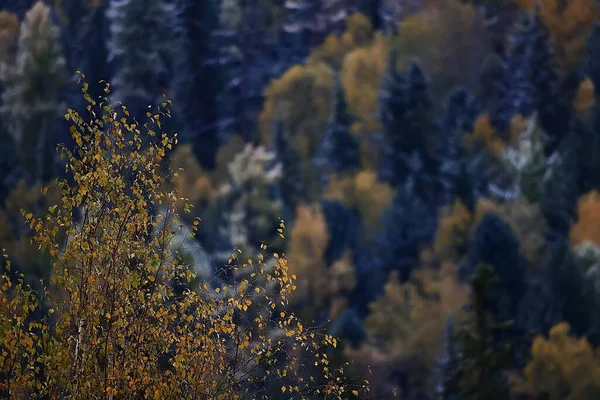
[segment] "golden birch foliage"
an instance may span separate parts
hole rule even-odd
[[[5,389],[13,381],[9,396],[15,398],[95,398],[219,399],[268,398],[265,387],[275,384],[291,398],[306,398],[316,393],[323,398],[340,398],[349,391],[363,390],[364,385],[351,385],[341,370],[329,370],[327,358],[319,351],[338,344],[335,339],[304,327],[294,315],[285,312],[288,298],[296,286],[296,277],[290,274],[286,257],[268,254],[264,244],[254,259],[241,260],[235,250],[229,263],[237,271],[248,270],[239,281],[214,287],[208,281],[191,288],[195,275],[171,249],[172,239],[183,226],[175,205],[183,199],[174,191],[164,191],[166,179],[160,173],[165,154],[178,140],[161,131],[161,119],[170,116],[169,101],[165,100],[154,114],[149,111],[143,127],[130,120],[128,110],[102,99],[99,103],[91,99],[84,84],[82,90],[89,105],[89,121],[70,108],[64,117],[72,123],[71,132],[75,145],[73,151],[63,148],[61,154],[72,180],[56,180],[62,197],[60,204],[49,208],[45,216],[38,217],[24,209],[22,213],[33,233],[33,242],[54,257],[51,284],[53,291],[45,293],[44,300],[50,310],[37,327],[21,322],[36,308],[26,287],[10,292],[7,284],[2,287],[2,303],[10,305],[0,309],[0,341],[5,347],[0,372]],[[313,365],[317,378],[306,377],[300,363]],[[31,371],[26,354],[35,354],[35,376]],[[15,357],[21,357],[23,369],[15,368]],[[74,209],[80,210],[82,217],[74,221]],[[249,313],[251,306],[263,311]],[[36,335],[28,334],[34,327]]]
[[[375,171],[371,170],[363,170],[352,176],[333,176],[330,180],[326,189],[325,198],[329,200],[335,200],[340,202],[349,208],[358,210],[363,222],[363,227],[367,235],[371,234],[380,225],[382,212],[388,207],[392,200],[393,196],[393,190],[387,183],[379,182]]]
[[[190,145],[185,144],[177,146],[171,157],[172,163],[172,167],[177,173],[174,182],[174,187],[178,193],[188,200],[192,204],[196,204],[201,201],[208,199],[212,190],[212,183],[208,174],[204,172],[194,156]]]
[[[592,348],[586,338],[575,338],[569,334],[570,327],[567,323],[563,322],[554,326],[549,333],[548,338],[537,336],[533,342],[531,349],[531,358],[524,370],[524,384],[522,388],[526,393],[536,398],[544,397],[550,400],[580,400],[600,398],[600,353]]]
[[[512,0],[532,13],[538,3],[542,20],[549,28],[551,35],[551,43],[554,50],[557,64],[565,71],[571,71],[576,68],[585,52],[587,38],[599,16],[597,3],[593,0]]]
[[[368,345],[374,345],[390,357],[408,358],[414,356],[422,357],[427,366],[433,367],[443,341],[443,328],[447,317],[461,318],[462,310],[469,300],[469,288],[458,281],[456,266],[450,263],[443,263],[439,269],[427,268],[415,271],[410,280],[404,284],[400,283],[396,272],[392,273],[385,287],[385,293],[383,297],[370,305],[370,313],[365,321],[368,337]]]
[[[336,70],[340,70],[344,62],[346,55],[355,49],[367,46],[371,43],[374,37],[374,31],[370,21],[366,16],[360,13],[356,13],[346,17],[346,31],[341,35],[331,34],[327,36],[321,45],[312,50],[307,60],[307,64],[317,64],[322,62],[330,66]]]
[[[296,219],[291,234],[287,251],[291,266],[291,272],[298,276],[298,295],[300,299],[311,296],[311,301],[316,308],[320,305],[326,295],[330,283],[326,273],[327,267],[324,256],[328,245],[329,239],[326,222],[320,205],[313,206],[300,206],[296,211]]]
[[[5,11],[0,11],[0,62],[9,62],[14,61],[13,58],[16,50],[18,33],[19,31],[19,21],[16,15]]]
[[[584,195],[578,200],[577,209],[577,222],[570,228],[570,235],[571,243],[576,246],[588,241],[589,241],[596,245],[600,245],[600,193],[595,190]]]
[[[260,128],[263,142],[269,144],[274,136],[273,127],[275,119],[283,119],[290,136],[296,143],[303,159],[313,156],[320,144],[323,133],[326,129],[332,110],[334,80],[331,69],[326,64],[321,63],[314,65],[294,65],[278,79],[273,80],[265,90],[265,102],[259,118]]]
[[[434,252],[441,260],[452,261],[457,261],[457,259],[462,253],[467,243],[471,226],[473,220],[473,216],[460,200],[455,200],[454,204],[450,207],[446,207],[442,210],[435,238],[434,247]]]

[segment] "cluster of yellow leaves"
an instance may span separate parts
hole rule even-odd
[[[582,244],[587,241],[589,241],[596,245],[600,245],[600,227],[599,223],[600,213],[600,193],[595,190],[584,195],[578,200],[577,209],[577,222],[570,228],[570,235],[571,243],[575,246]]]
[[[543,21],[550,30],[552,42],[557,64],[565,71],[570,71],[577,67],[585,51],[587,38],[593,25],[599,17],[597,3],[593,0],[512,0],[532,13],[538,3],[541,17]]]
[[[457,269],[452,263],[443,263],[439,269],[426,268],[415,271],[409,281],[403,284],[399,282],[397,273],[393,271],[385,288],[385,295],[369,306],[371,311],[365,322],[369,341],[390,357],[406,358],[417,355],[422,356],[427,366],[433,366],[441,348],[443,327],[448,316],[460,319],[463,307],[469,302],[469,291],[467,286],[459,282],[457,276]]]
[[[462,254],[461,250],[466,246],[468,240],[473,217],[469,210],[464,206],[460,200],[456,200],[452,206],[442,209],[435,238],[434,247],[434,251],[441,260],[455,261],[461,253]]]
[[[88,102],[89,122],[72,109],[64,117],[72,122],[71,133],[76,145],[73,151],[63,148],[61,155],[73,181],[57,180],[56,184],[62,197],[59,205],[50,207],[44,217],[20,210],[34,233],[32,241],[53,257],[52,291],[44,292],[45,302],[51,309],[40,323],[25,323],[27,316],[38,308],[30,291],[20,285],[14,286],[3,276],[1,297],[0,332],[1,353],[0,374],[3,386],[13,398],[106,397],[111,398],[206,399],[267,398],[266,388],[284,383],[292,398],[305,398],[317,394],[322,398],[341,398],[345,392],[363,390],[365,385],[352,385],[340,369],[331,369],[321,350],[338,345],[335,339],[304,327],[298,318],[284,312],[290,295],[296,288],[296,275],[290,274],[287,259],[283,256],[267,254],[267,246],[263,244],[254,260],[240,261],[238,252],[234,252],[229,263],[235,272],[233,282],[217,285],[208,281],[193,287],[194,274],[171,250],[171,240],[183,226],[177,212],[177,203],[186,201],[175,191],[163,191],[166,179],[161,174],[161,163],[178,140],[161,131],[161,118],[170,116],[168,99],[161,104],[157,113],[147,112],[148,121],[142,126],[129,119],[129,112],[102,99],[95,101],[87,94],[87,85],[83,84],[83,95]],[[316,377],[308,375],[303,363],[309,363]],[[80,210],[80,218],[74,218],[74,210]]]
[[[287,253],[290,260],[292,273],[299,277],[297,295],[300,300],[310,296],[312,302],[316,308],[321,305],[328,291],[327,289],[330,283],[325,273],[327,267],[324,256],[329,242],[329,236],[325,219],[320,206],[300,206],[296,211],[296,220],[291,232],[291,237],[288,243]]]
[[[338,70],[342,67],[346,55],[355,49],[367,46],[371,43],[374,37],[374,32],[371,23],[367,17],[360,13],[356,13],[347,17],[346,22],[346,31],[341,35],[329,34],[321,45],[312,50],[307,60],[307,64],[313,64],[324,63]]]
[[[329,200],[335,200],[340,202],[350,209],[354,209],[358,210],[362,218],[363,226],[367,233],[372,233],[380,225],[382,212],[390,205],[393,197],[393,190],[389,185],[378,180],[376,172],[372,170],[363,170],[352,176],[334,176],[330,178],[325,194],[325,198]]]
[[[544,396],[550,400],[579,400],[600,398],[600,352],[594,349],[585,338],[578,339],[569,335],[569,325],[563,322],[555,326],[550,330],[548,339],[542,336],[536,337],[531,348],[531,358],[524,370],[524,381],[521,390],[528,394],[537,397]]]
[[[396,371],[403,371],[413,388],[428,391],[428,380],[431,378],[436,359],[439,355],[443,345],[443,329],[448,316],[459,322],[464,318],[463,309],[469,300],[469,288],[457,280],[457,267],[450,263],[443,263],[439,268],[428,267],[415,271],[408,282],[400,283],[396,272],[392,273],[381,298],[370,305],[370,312],[365,321],[367,341],[358,349],[346,349],[347,356],[357,361],[367,373],[372,372],[371,389],[378,391],[394,390],[387,378]]]

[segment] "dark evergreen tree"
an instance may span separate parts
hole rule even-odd
[[[460,88],[453,91],[450,95],[442,117],[439,123],[440,138],[435,142],[435,155],[439,170],[437,174],[441,188],[444,203],[449,204],[457,197],[472,210],[475,204],[475,198],[478,198],[476,176],[469,171],[472,160],[466,153],[463,145],[466,134],[472,132],[475,119],[480,111],[475,99],[465,88]]]
[[[322,140],[321,148],[316,157],[315,163],[322,175],[322,180],[327,181],[331,173],[339,175],[344,174],[351,174],[357,172],[360,168],[360,146],[358,141],[353,135],[350,130],[352,122],[352,118],[348,111],[342,84],[338,76],[336,74],[335,101],[333,114],[329,122],[329,126]]]
[[[219,97],[220,118],[219,122],[224,142],[233,133],[239,134],[247,141],[259,141],[258,137],[255,137],[257,116],[262,109],[264,102],[264,88],[274,77],[279,76],[293,63],[297,62],[281,51],[279,26],[274,21],[275,17],[272,12],[273,6],[269,0],[244,1],[236,0],[222,0],[221,5],[220,28],[217,34],[219,53],[219,67],[224,76],[224,88]]]
[[[327,226],[329,240],[327,248],[325,252],[325,260],[327,265],[330,265],[341,257],[345,249],[354,249],[358,238],[357,216],[350,210],[338,201],[322,200],[321,204],[324,216]]]
[[[540,207],[546,221],[547,230],[546,235],[549,242],[553,243],[564,240],[569,234],[569,230],[575,218],[576,204],[582,190],[580,187],[578,167],[578,156],[575,148],[569,146],[569,141],[564,141],[556,154],[557,160],[550,166],[549,175],[543,182],[540,200]]]
[[[13,137],[0,127],[0,208],[4,203],[5,199],[21,177],[22,170],[21,172],[19,165],[18,154],[16,144],[14,141]]]
[[[24,18],[26,13],[32,8],[36,1],[37,0],[0,0],[0,11],[8,11],[17,15],[21,21]]]
[[[171,3],[164,0],[111,0],[106,15],[110,23],[110,32],[108,60],[114,63],[114,75],[111,83],[115,86],[112,94],[116,100],[122,102],[140,123],[146,119],[145,114],[149,105],[156,106],[162,99],[161,94],[165,92],[172,56],[172,35],[171,28],[173,20],[173,8]]]
[[[436,174],[437,169],[432,150],[436,134],[432,116],[433,106],[427,89],[428,84],[424,74],[419,64],[413,60],[405,76],[396,70],[396,53],[392,51],[389,57],[387,71],[382,82],[379,107],[379,116],[384,132],[384,153],[378,170],[381,178],[396,187],[407,181],[408,176],[414,176],[415,190],[430,204],[437,198],[438,184]]]
[[[458,369],[459,356],[460,357],[458,344],[456,340],[452,318],[449,317],[446,321],[444,329],[444,345],[443,352],[437,363],[437,376],[436,399],[441,400],[458,400],[459,393],[459,385],[456,376]]]
[[[376,240],[377,256],[381,265],[382,272],[386,278],[391,270],[398,270],[402,281],[407,280],[418,262],[420,253],[420,246],[428,243],[432,240],[435,229],[435,218],[421,197],[420,198],[416,192],[411,178],[407,183],[398,188],[390,208],[384,213],[382,229]]]
[[[498,281],[493,268],[485,265],[476,267],[471,286],[472,290],[471,295],[470,316],[466,323],[459,328],[457,334],[457,340],[459,347],[459,357],[455,380],[459,386],[459,392],[458,399],[481,400],[504,400],[509,398],[509,386],[503,373],[504,369],[510,365],[513,349],[510,342],[499,339],[510,324],[495,318],[492,310],[496,308],[495,287]]]
[[[363,322],[359,314],[355,308],[351,307],[344,310],[341,315],[336,318],[331,325],[330,334],[334,336],[342,339],[344,343],[350,344],[353,348],[357,348],[366,336]]]
[[[15,138],[22,164],[28,180],[44,182],[55,175],[56,143],[56,127],[64,111],[57,98],[67,81],[66,63],[59,40],[60,31],[52,22],[49,8],[39,1],[27,14],[21,25],[15,62],[8,67],[5,75],[2,112],[7,129]]]
[[[276,160],[281,164],[283,178],[282,176],[278,190],[278,196],[282,201],[287,214],[294,215],[296,208],[303,199],[302,191],[301,168],[299,155],[292,143],[288,140],[283,120],[277,120],[275,123],[275,129],[274,148],[277,157]]]
[[[194,153],[201,166],[212,170],[215,166],[217,150],[220,144],[218,134],[218,120],[219,116],[217,100],[218,93],[221,92],[219,70],[216,62],[217,54],[213,46],[213,33],[218,27],[218,13],[213,0],[176,0],[175,5],[175,22],[174,29],[177,41],[177,53],[173,86],[176,107],[180,112],[184,127],[182,139],[192,143]]]
[[[467,260],[464,271],[471,278],[480,264],[490,265],[499,280],[495,288],[499,291],[496,312],[497,317],[502,320],[514,319],[517,313],[519,303],[526,290],[525,274],[527,266],[520,252],[519,242],[508,225],[495,214],[487,213],[480,222],[469,245]]]
[[[546,272],[544,279],[548,289],[548,295],[546,299],[547,308],[542,320],[543,324],[540,328],[545,330],[562,321],[568,322],[576,335],[586,335],[592,327],[592,323],[597,312],[594,302],[594,290],[592,282],[584,276],[580,267],[571,251],[569,240],[565,238],[553,244],[549,244],[545,252],[546,257],[543,261]]]

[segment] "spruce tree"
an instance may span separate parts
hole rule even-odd
[[[277,162],[280,163],[282,170],[282,178],[279,185],[278,194],[282,201],[284,206],[284,210],[289,214],[294,215],[296,208],[303,199],[302,190],[302,172],[300,162],[300,156],[287,136],[285,126],[283,120],[276,120],[275,127],[274,148]]]
[[[2,113],[8,129],[15,138],[28,179],[36,181],[44,181],[53,176],[55,157],[55,127],[64,110],[57,101],[57,97],[67,81],[66,64],[59,41],[60,31],[51,21],[49,8],[40,1],[28,12],[21,26],[15,63],[9,67],[5,77],[4,85]]]
[[[454,324],[452,318],[448,316],[444,328],[444,345],[443,352],[437,363],[437,376],[436,399],[441,400],[458,400],[459,390],[459,386],[456,377],[460,355],[457,341],[455,335]]]
[[[450,204],[457,195],[470,209],[474,206],[476,194],[475,176],[471,176],[469,169],[471,159],[467,156],[463,144],[465,135],[472,132],[475,119],[479,111],[475,98],[465,88],[457,88],[450,94],[442,117],[439,122],[440,139],[435,143],[435,155],[439,169],[437,174],[439,178],[444,204]]]
[[[525,293],[526,287],[525,275],[527,266],[525,261],[520,252],[519,242],[508,225],[495,214],[489,213],[483,217],[477,228],[469,245],[467,260],[464,271],[471,276],[476,273],[478,266],[484,264],[490,266],[499,279],[496,287],[502,294],[497,300],[495,313],[500,320],[507,320],[515,318],[518,310],[519,303]]]
[[[496,319],[492,311],[495,307],[496,299],[493,293],[498,280],[491,266],[481,265],[476,268],[471,285],[471,310],[468,320],[458,329],[457,340],[459,347],[458,367],[455,376],[455,380],[459,386],[459,399],[480,400],[504,400],[509,398],[509,386],[503,373],[504,369],[508,367],[512,357],[512,348],[508,342],[499,338],[509,325],[504,321]]]
[[[321,148],[316,157],[315,163],[321,172],[323,180],[326,182],[330,174],[351,174],[357,172],[360,168],[360,146],[358,141],[353,135],[350,130],[352,122],[352,118],[348,111],[344,93],[343,87],[338,75],[336,73],[336,78],[334,108],[333,114],[329,122],[329,126],[322,141]]]
[[[207,169],[214,169],[216,160],[216,155],[219,145],[218,128],[217,124],[219,119],[217,99],[220,88],[220,79],[218,67],[216,62],[217,55],[213,45],[213,33],[218,27],[218,13],[213,0],[176,0],[175,5],[175,22],[174,29],[176,34],[177,46],[173,86],[176,106],[181,114],[181,118],[184,123],[183,139],[192,143],[193,150],[201,166]]]
[[[166,86],[166,78],[169,72],[172,55],[172,38],[171,29],[173,18],[173,8],[171,3],[164,0],[111,0],[106,14],[110,24],[110,32],[108,60],[114,63],[114,74],[112,81],[114,86],[113,97],[124,104],[139,123],[143,122],[149,105],[155,106],[160,100]]]
[[[405,74],[398,72],[396,68],[395,52],[391,51],[389,58],[387,71],[383,81],[380,95],[379,114],[384,133],[384,152],[379,169],[381,179],[397,187],[406,182],[410,175],[414,181],[415,189],[430,206],[434,206],[439,200],[439,180],[437,176],[437,165],[434,156],[433,148],[437,133],[433,121],[433,106],[428,89],[428,81],[419,63],[414,60],[409,66]]]
[[[435,218],[423,199],[416,193],[412,179],[398,188],[390,208],[384,213],[382,229],[376,240],[377,256],[381,265],[382,271],[386,277],[391,270],[398,270],[402,281],[407,280],[418,262],[420,253],[420,246],[431,242],[435,229]]]

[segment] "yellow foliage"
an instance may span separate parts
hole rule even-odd
[[[450,263],[443,263],[440,269],[426,268],[414,272],[409,282],[403,284],[399,282],[397,272],[394,271],[385,287],[385,293],[383,297],[370,305],[370,313],[365,321],[369,345],[375,345],[391,358],[406,358],[414,356],[422,357],[428,367],[433,367],[443,345],[443,328],[447,318],[452,317],[459,320],[463,319],[462,310],[469,300],[469,288],[458,281],[456,266]]]
[[[588,241],[592,242],[596,245],[600,245],[600,193],[595,190],[584,195],[578,200],[577,209],[577,222],[571,227],[570,234],[571,243],[576,246]]]
[[[329,181],[325,196],[326,199],[339,201],[350,209],[357,209],[362,218],[363,227],[368,234],[373,231],[380,225],[380,221],[383,210],[387,209],[393,198],[393,190],[388,184],[378,181],[376,172],[369,170],[363,170],[353,176],[345,176],[341,177],[333,176]]]
[[[506,142],[500,138],[491,123],[489,116],[485,115],[481,115],[476,119],[472,134],[465,138],[467,148],[474,149],[479,146],[483,146],[489,150],[492,155],[499,157],[506,148]]]
[[[343,64],[345,56],[354,49],[367,46],[372,42],[374,35],[373,28],[368,18],[359,12],[346,17],[346,31],[340,36],[333,34],[328,35],[323,43],[319,46],[312,50],[307,60],[307,64],[317,64],[322,62],[329,65],[338,71]]]
[[[580,83],[575,96],[573,100],[573,106],[581,116],[586,117],[588,116],[595,99],[595,89],[592,81],[588,77]]]
[[[273,81],[265,90],[265,102],[259,118],[260,129],[263,143],[270,144],[273,137],[273,124],[276,119],[282,119],[290,135],[296,143],[303,159],[306,159],[314,155],[320,144],[322,136],[326,129],[332,110],[333,92],[334,82],[331,68],[325,64],[321,63],[314,65],[296,65],[291,68],[281,77]]]
[[[392,46],[397,49],[399,58],[398,67],[403,68],[415,57],[419,58],[425,70],[431,77],[431,90],[434,98],[445,98],[446,94],[457,85],[465,85],[471,88],[476,82],[476,76],[472,72],[478,70],[489,51],[485,23],[481,14],[471,2],[462,2],[458,0],[437,0],[426,9],[408,17],[399,24],[399,34],[392,39]]]
[[[434,250],[436,254],[441,260],[456,261],[457,257],[461,255],[461,251],[467,243],[473,217],[469,211],[460,200],[456,200],[451,207],[446,207],[442,210],[442,214],[440,218],[435,238],[434,246]]]
[[[188,199],[192,204],[196,204],[202,200],[206,200],[210,195],[212,189],[212,185],[209,176],[204,172],[194,156],[191,146],[186,144],[177,147],[171,156],[173,168],[179,175],[175,178],[174,187],[180,196]]]
[[[527,393],[536,397],[546,395],[549,400],[582,400],[600,398],[600,354],[594,350],[585,338],[578,339],[569,335],[569,325],[564,322],[553,327],[550,331],[548,339],[541,336],[536,337],[531,348],[531,359],[525,368],[524,373],[525,378],[523,390]]]
[[[348,389],[340,369],[329,370],[327,358],[315,350],[337,346],[336,338],[307,330],[298,318],[286,310],[289,296],[296,289],[296,276],[291,274],[286,257],[268,253],[264,244],[254,259],[239,260],[239,253],[234,251],[229,262],[237,279],[232,283],[213,288],[206,281],[193,286],[195,275],[189,267],[181,264],[172,240],[181,228],[176,204],[183,200],[173,191],[164,191],[166,179],[161,171],[166,152],[178,142],[160,129],[160,118],[169,113],[167,102],[150,119],[143,132],[103,99],[104,113],[88,123],[75,111],[70,108],[64,117],[73,124],[74,150],[63,148],[61,154],[73,179],[57,181],[57,188],[62,196],[60,204],[50,207],[41,217],[27,210],[20,210],[27,224],[34,232],[33,243],[53,257],[52,279],[42,285],[58,289],[43,294],[49,310],[39,323],[27,319],[32,312],[44,313],[27,287],[5,275],[0,276],[0,390],[7,390],[12,398],[74,398],[237,399],[269,384],[285,385],[284,390],[325,398],[338,398]],[[302,375],[313,371],[320,377],[319,383]],[[97,104],[88,95],[84,86],[84,96],[90,104]],[[156,137],[155,143],[147,144],[147,134]],[[82,218],[75,220],[72,213],[80,209]],[[280,313],[278,318],[270,317],[276,307]],[[352,389],[365,390],[366,385],[353,385]],[[177,293],[175,282],[186,289]]]
[[[298,276],[298,295],[302,298],[308,295],[313,296],[313,302],[317,307],[326,295],[329,282],[325,273],[327,267],[324,256],[329,240],[326,222],[321,207],[317,206],[300,206],[296,211],[296,219],[291,234],[287,251],[291,267],[291,272]]]
[[[555,52],[557,64],[565,71],[570,71],[576,68],[585,52],[587,38],[593,25],[598,20],[598,7],[595,0],[512,0],[517,4],[532,12],[538,2],[540,6],[540,12],[542,20],[550,30],[553,48]]]
[[[386,67],[386,60],[389,48],[384,37],[378,33],[370,46],[354,50],[346,56],[341,72],[341,76],[348,104],[351,111],[357,118],[355,125],[352,129],[355,134],[365,135],[380,127],[375,118],[377,109],[380,86],[380,82]]]

